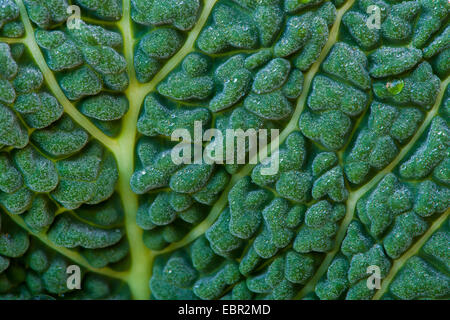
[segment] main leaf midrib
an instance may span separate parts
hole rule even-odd
[[[122,130],[117,140],[120,148],[115,155],[119,170],[118,192],[121,196],[125,214],[125,226],[130,248],[131,262],[131,267],[127,281],[134,298],[139,299],[145,299],[150,297],[149,281],[152,274],[152,264],[156,254],[146,247],[142,240],[143,230],[138,227],[136,221],[138,202],[138,196],[131,191],[130,180],[134,170],[134,152],[136,141],[136,126],[141,107],[146,96],[155,89],[157,84],[162,80],[183,60],[186,55],[194,50],[195,41],[207,20],[216,0],[205,1],[195,27],[190,31],[185,42],[181,48],[163,67],[153,78],[149,83],[141,84],[136,80],[134,66],[134,42],[132,33],[130,1],[124,0],[123,5],[123,15],[118,25],[122,33],[124,45],[124,56],[127,63],[127,72],[131,83],[125,92],[130,104],[129,112],[124,116]]]

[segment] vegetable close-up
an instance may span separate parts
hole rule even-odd
[[[0,0],[0,300],[106,300],[450,300],[450,0]]]

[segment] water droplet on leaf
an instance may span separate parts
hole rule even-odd
[[[403,90],[404,86],[404,81],[402,80],[393,80],[395,81],[389,82],[386,85],[387,90],[393,95],[397,95],[398,94]]]

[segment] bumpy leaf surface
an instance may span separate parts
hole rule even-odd
[[[450,2],[444,0],[7,0],[0,0],[0,299],[450,299],[450,87]],[[194,134],[194,121],[201,122],[203,129],[279,129],[281,134],[268,148],[270,157],[279,156],[280,166],[277,175],[263,175],[267,160],[244,164],[174,163],[170,153],[177,143],[169,139],[176,128]],[[81,290],[67,286],[68,266],[81,267]],[[377,267],[382,287],[373,287],[369,269]],[[73,17],[67,9],[71,4],[81,8],[81,17]],[[373,10],[379,8],[379,25],[374,27]]]

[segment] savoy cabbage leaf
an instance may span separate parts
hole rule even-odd
[[[0,0],[0,299],[448,299],[450,295],[450,188],[450,88],[449,0]],[[171,161],[172,133],[179,128],[193,133],[196,120],[205,129],[280,129],[280,136],[266,148],[279,158],[279,172],[265,176],[266,161],[231,164],[209,163],[177,164]],[[80,288],[67,286],[72,266],[81,268]],[[379,272],[380,286],[371,286],[371,270]]]

